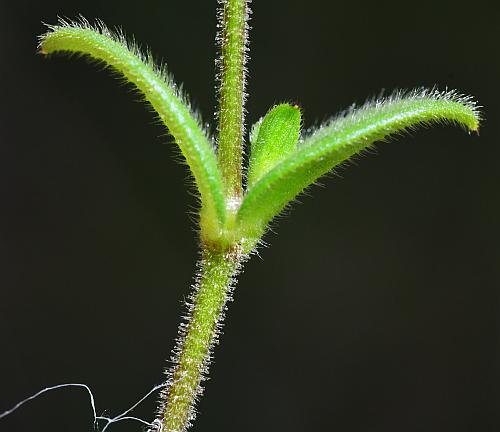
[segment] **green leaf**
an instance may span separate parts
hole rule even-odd
[[[179,93],[176,86],[163,68],[155,67],[150,55],[142,55],[136,46],[128,43],[122,34],[113,34],[101,23],[95,28],[83,19],[79,23],[62,21],[58,25],[48,26],[50,31],[40,37],[40,53],[49,54],[58,52],[69,53],[78,53],[104,63],[123,76],[128,82],[132,83],[151,105],[176,141],[192,173],[201,196],[201,215],[202,235],[217,236],[224,223],[226,214],[222,180],[217,164],[217,160],[212,143],[204,132],[188,104]]]
[[[439,92],[435,90],[420,90],[405,94],[399,93],[389,98],[368,103],[358,109],[353,109],[322,127],[300,144],[295,152],[272,169],[253,186],[244,199],[237,215],[237,222],[244,236],[256,239],[260,237],[270,221],[284,209],[286,205],[321,176],[331,171],[334,167],[370,146],[375,142],[386,139],[392,135],[406,131],[418,125],[425,125],[433,123],[451,123],[459,125],[471,131],[477,131],[480,119],[478,108],[471,98],[461,96],[454,92]]]
[[[286,104],[282,104],[276,106],[268,112],[264,118],[259,121],[252,131],[251,142],[251,149],[248,173],[248,189],[251,189],[263,175],[295,151],[298,143],[301,125],[301,115],[299,107]]]

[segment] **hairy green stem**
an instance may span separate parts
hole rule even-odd
[[[198,396],[201,392],[201,382],[210,362],[212,348],[217,339],[218,334],[224,315],[225,305],[231,295],[233,279],[240,266],[241,256],[236,247],[223,252],[204,250],[200,266],[200,273],[189,307],[188,322],[180,325],[180,336],[175,353],[175,363],[173,368],[168,372],[169,378],[167,389],[164,394],[164,407],[161,414],[162,432],[184,432],[195,417],[194,405]]]
[[[161,414],[162,432],[184,432],[190,425],[195,415],[194,405],[198,396],[201,392],[201,381],[208,368],[211,356],[211,349],[217,340],[218,332],[224,316],[225,305],[231,294],[233,279],[239,268],[241,257],[238,246],[233,244],[228,247],[212,244],[204,249],[201,264],[200,276],[195,288],[186,323],[181,324],[180,335],[176,349],[174,367],[168,372],[169,376],[168,387],[164,394],[164,407]],[[242,198],[242,168],[245,74],[245,55],[247,32],[247,0],[224,0],[222,10],[222,31],[219,36],[221,44],[219,110],[218,164],[223,179],[226,202],[226,210],[234,215]]]
[[[245,82],[245,54],[247,39],[248,0],[224,0],[222,15],[222,30],[219,36],[221,47],[220,70],[218,159],[221,172],[225,182],[225,191],[228,198],[227,202],[230,207],[234,202],[238,203],[242,193],[242,164]]]

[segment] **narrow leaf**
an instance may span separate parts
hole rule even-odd
[[[202,208],[201,215],[202,231],[216,235],[225,220],[225,208],[222,181],[213,147],[188,105],[178,92],[177,88],[163,68],[157,68],[149,55],[145,56],[141,54],[136,46],[128,43],[122,34],[113,34],[101,23],[95,28],[83,19],[79,23],[62,21],[58,25],[49,26],[49,32],[40,37],[40,53],[51,54],[56,52],[77,53],[88,56],[107,65],[123,76],[128,82],[132,83],[152,106],[174,138],[191,170],[201,197]]]
[[[480,119],[478,108],[471,98],[461,96],[454,92],[440,92],[433,90],[424,90],[403,94],[399,93],[389,98],[368,103],[358,109],[351,110],[318,130],[299,145],[297,151],[276,166],[257,182],[245,197],[236,219],[244,234],[252,238],[259,238],[269,222],[284,209],[286,205],[321,176],[327,173],[339,164],[370,146],[377,141],[383,140],[394,134],[403,132],[419,125],[427,125],[433,123],[450,123],[459,125],[471,131],[477,131]]]
[[[254,129],[251,138],[251,149],[248,173],[248,189],[252,188],[263,175],[295,151],[298,143],[301,125],[301,115],[299,107],[286,104],[281,104],[270,110],[267,114],[257,125]]]

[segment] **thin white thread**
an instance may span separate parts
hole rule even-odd
[[[45,388],[19,402],[10,409],[0,414],[0,419],[4,418],[18,410],[21,407],[28,402],[33,400],[46,393],[58,389],[70,387],[75,387],[84,388],[87,392],[89,396],[93,415],[93,423],[95,430],[99,431],[98,426],[99,421],[106,421],[106,424],[100,432],[105,432],[109,426],[115,423],[128,420],[135,421],[149,427],[148,431],[153,432],[159,431],[161,426],[161,425],[156,418],[153,422],[149,422],[140,418],[128,415],[151,395],[160,389],[164,388],[167,384],[161,384],[154,387],[143,397],[129,408],[120,414],[114,417],[98,416],[96,411],[95,400],[92,392],[86,384],[76,383],[66,383]]]
[[[45,388],[36,393],[29,397],[19,402],[10,409],[0,414],[0,419],[1,419],[13,413],[23,405],[28,402],[38,397],[47,392],[61,388],[68,387],[78,387],[85,388],[89,395],[94,419],[94,424],[97,418],[94,398],[92,393],[90,389],[87,385],[83,384],[75,383],[71,383],[67,384],[61,384],[54,386]]]
[[[165,384],[161,384],[156,386],[152,389],[136,403],[122,413],[115,417],[111,419],[106,417],[99,417],[95,420],[104,420],[108,422],[102,430],[101,432],[105,432],[110,425],[119,421],[128,420],[134,420],[142,423],[152,428],[156,427],[153,421],[153,423],[145,421],[136,417],[126,416],[132,411],[151,395],[158,390],[165,387]]]

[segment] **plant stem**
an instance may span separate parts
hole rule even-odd
[[[165,403],[162,415],[162,432],[184,432],[190,425],[190,421],[195,418],[194,404],[202,389],[200,384],[209,366],[211,355],[211,349],[216,341],[224,316],[225,305],[231,295],[233,279],[239,268],[241,260],[241,255],[236,247],[222,252],[204,249],[200,266],[200,274],[192,295],[187,319],[187,323],[182,323],[180,327],[180,336],[175,352],[175,363],[169,374],[168,386],[163,396]]]
[[[222,24],[222,30],[219,36],[221,47],[219,105],[219,128],[218,161],[225,183],[225,188],[229,210],[233,210],[234,203],[239,203],[242,192],[242,159],[245,87],[245,54],[247,39],[248,0],[225,0],[221,12]]]
[[[195,415],[194,405],[202,390],[200,384],[209,366],[212,348],[216,341],[224,315],[225,305],[230,297],[235,275],[239,268],[242,257],[240,246],[233,244],[226,248],[219,244],[212,244],[203,248],[199,277],[192,296],[187,321],[180,326],[180,336],[174,354],[174,366],[169,372],[168,386],[163,395],[165,403],[162,411],[161,432],[184,432],[190,425]],[[224,190],[226,198],[226,210],[234,215],[241,201],[242,193],[242,167],[245,72],[245,54],[247,34],[248,0],[220,0],[223,4],[221,13],[222,31],[219,36],[221,43],[219,109],[219,128],[218,161],[224,183]],[[204,227],[202,226],[202,241]]]

